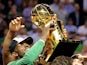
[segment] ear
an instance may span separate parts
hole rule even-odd
[[[13,57],[14,56],[18,56],[18,53],[14,52],[12,52]]]

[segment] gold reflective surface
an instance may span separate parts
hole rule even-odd
[[[48,5],[44,4],[39,4],[35,6],[32,10],[31,15],[31,19],[34,24],[40,27],[44,26],[49,23],[52,19],[53,15],[54,17],[54,12],[53,11]],[[49,11],[48,12],[48,10],[49,10]]]

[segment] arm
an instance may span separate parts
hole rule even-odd
[[[6,65],[7,65],[7,64],[11,59],[12,61],[12,57],[10,52],[9,51],[9,46],[11,41],[14,37],[15,36],[15,32],[19,31],[22,27],[20,26],[22,26],[20,20],[22,18],[18,17],[17,19],[11,21],[9,25],[9,30],[5,38],[3,45],[3,51],[2,49],[3,55],[3,64]]]
[[[10,42],[14,37],[15,33],[10,31],[11,30],[9,30],[6,37],[5,38],[3,45],[3,52],[4,54],[8,54],[9,50],[9,46]]]
[[[3,45],[3,51],[2,49],[3,55],[3,61],[4,65],[7,65],[4,63],[7,63],[9,61],[8,56],[10,54],[9,51],[9,46],[10,42],[13,38],[14,37],[14,33],[9,30],[6,37],[5,38]],[[6,60],[6,61],[5,62],[5,60]]]
[[[42,34],[42,35],[41,39],[34,44],[25,54],[26,55],[22,56],[24,57],[19,60],[15,61],[9,63],[8,65],[21,65],[26,64],[33,65],[33,63],[38,57],[42,51],[45,45],[45,42],[47,38],[48,32],[47,34],[48,30],[47,29],[43,29]]]

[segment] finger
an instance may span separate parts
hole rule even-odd
[[[14,20],[14,23],[17,24],[18,24],[18,22],[15,18]]]
[[[18,20],[20,20],[20,17],[15,18]]]
[[[12,20],[11,23],[14,24],[16,23]]]
[[[22,19],[22,17],[18,17],[21,19]]]
[[[17,17],[16,19],[20,24],[22,21],[22,17]]]

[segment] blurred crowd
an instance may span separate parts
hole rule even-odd
[[[79,40],[83,41],[83,46],[81,51],[80,52],[80,53],[85,54],[87,54],[87,3],[86,5],[87,1],[87,0],[83,0],[83,3],[81,4],[76,0],[52,0],[54,1],[50,4],[49,4],[56,14],[57,14],[58,18],[59,19],[63,20],[65,27],[67,31],[68,35],[69,38],[75,40]],[[34,6],[38,4],[39,4],[38,0],[0,0],[0,61],[1,65],[2,65],[2,59],[1,61],[2,55],[2,49],[3,41],[8,31],[8,28],[9,22],[19,16],[21,16],[24,18],[22,19],[23,23],[21,24],[24,24],[26,28],[21,30],[21,31],[16,34],[25,35],[31,36],[34,40],[34,43],[39,39],[41,34],[41,30],[34,25],[32,23],[30,17],[31,11]],[[83,7],[83,8],[80,7],[84,6]]]

